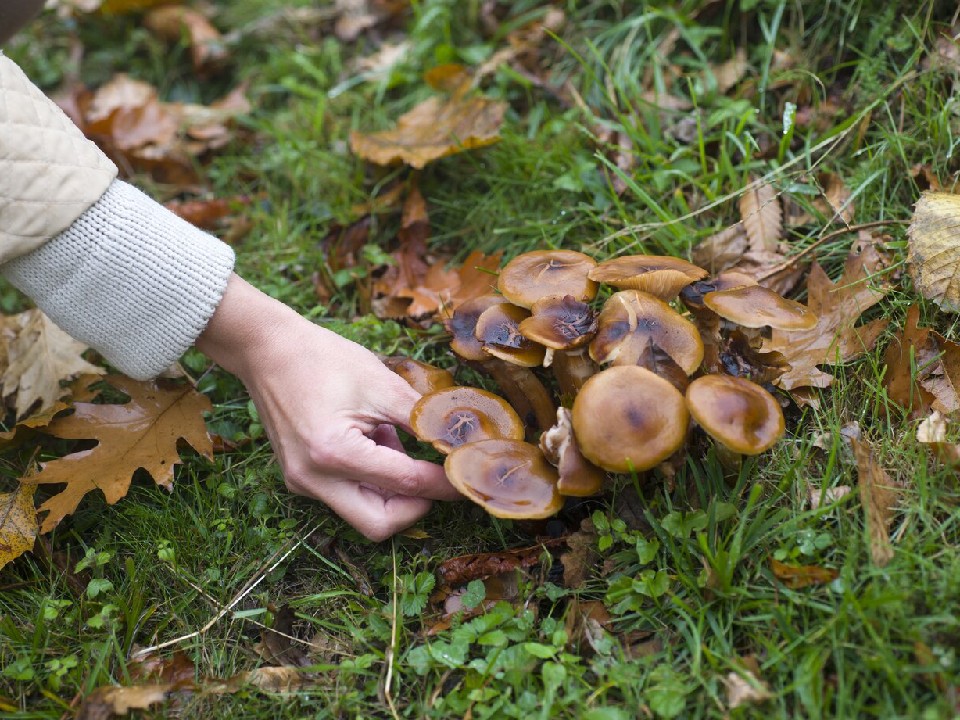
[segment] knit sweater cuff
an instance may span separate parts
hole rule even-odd
[[[100,352],[116,368],[134,378],[146,379],[157,375],[178,359],[203,331],[221,299],[235,262],[232,248],[186,222],[126,182],[115,180],[101,198],[69,227],[37,249],[0,267],[4,276],[27,295],[63,330]]]

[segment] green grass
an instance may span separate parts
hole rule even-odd
[[[592,506],[602,557],[581,589],[559,585],[553,557],[521,583],[520,598],[428,637],[434,619],[420,612],[429,592],[416,578],[449,557],[534,543],[529,525],[492,519],[471,504],[439,506],[420,525],[427,538],[369,544],[323,508],[287,493],[240,384],[191,352],[185,361],[216,405],[211,427],[246,444],[209,462],[188,454],[171,495],[138,478],[129,495],[114,507],[91,495],[50,537],[57,561],[30,554],[0,571],[0,698],[11,718],[60,718],[74,697],[110,683],[129,684],[133,650],[196,632],[242,593],[234,609],[202,633],[165,650],[187,652],[201,677],[228,677],[263,663],[253,648],[282,605],[294,608],[298,638],[322,637],[331,650],[315,654],[310,685],[289,695],[255,692],[179,697],[147,717],[390,717],[382,682],[392,672],[391,698],[400,717],[687,718],[949,718],[960,714],[960,485],[914,439],[915,423],[888,402],[882,384],[885,336],[868,355],[836,371],[837,382],[820,394],[820,410],[788,408],[788,438],[735,473],[725,470],[707,443],[695,444],[675,479],[619,477],[614,491]],[[919,191],[909,169],[923,163],[950,189],[960,168],[955,70],[921,64],[954,11],[944,3],[812,2],[569,2],[566,28],[540,50],[553,79],[576,87],[588,107],[564,104],[514,73],[500,70],[485,91],[511,103],[501,141],[490,148],[438,161],[419,174],[437,248],[462,257],[472,248],[513,254],[539,247],[581,247],[599,257],[636,250],[686,255],[698,240],[738,220],[736,198],[750,176],[767,176],[787,196],[810,208],[819,171],[837,172],[855,194],[856,222],[908,219]],[[209,101],[243,78],[257,107],[247,122],[257,142],[237,145],[215,159],[207,174],[218,195],[250,194],[254,229],[238,249],[238,270],[266,291],[379,352],[408,354],[452,367],[443,336],[357,315],[357,297],[349,285],[326,306],[317,303],[311,275],[326,262],[321,241],[334,224],[351,221],[350,209],[403,171],[374,171],[345,150],[348,130],[382,128],[430,93],[421,72],[441,62],[477,63],[491,54],[506,32],[544,11],[538,2],[497,3],[505,18],[496,36],[484,36],[480,1],[422,0],[412,3],[401,34],[412,43],[406,62],[384,81],[358,82],[351,61],[374,47],[366,35],[351,46],[296,24],[276,24],[266,37],[248,29],[278,10],[265,0],[227,2],[215,21],[232,36],[233,69],[217,82],[197,82],[186,50],[163,47],[129,18],[83,18],[76,27],[49,14],[7,51],[49,90],[63,79],[73,31],[86,47],[82,78],[94,86],[121,68],[158,86],[167,98]],[[883,569],[872,565],[853,463],[839,431],[855,421],[892,477],[904,483],[893,561]],[[868,317],[890,317],[893,332],[917,298],[904,269],[905,235],[897,225],[889,229],[899,285]],[[727,711],[724,676],[743,667],[752,656],[773,698]],[[770,558],[837,570],[833,583],[793,590],[772,576]],[[570,619],[574,601],[602,600],[614,617],[613,632],[586,638]],[[612,191],[617,162],[595,135],[599,127],[629,137],[635,157],[621,196]],[[719,95],[710,70],[740,47],[747,51],[749,74],[736,93]],[[786,103],[826,107],[828,99],[843,111],[782,134]],[[695,111],[661,111],[641,98],[647,82],[692,101]],[[836,280],[853,237],[843,235],[818,248],[816,257]],[[852,495],[814,511],[805,499],[809,487],[855,486]],[[955,319],[926,304],[923,321],[956,340]],[[817,240],[824,228],[817,222],[790,230],[787,240],[799,249]],[[391,219],[374,227],[369,242],[387,244],[397,228]],[[0,470],[7,483],[22,471],[24,459],[5,456]],[[693,135],[680,140],[676,124],[693,119]],[[562,515],[567,531],[587,512]],[[631,653],[630,638],[655,640]],[[3,308],[19,303],[4,290]]]

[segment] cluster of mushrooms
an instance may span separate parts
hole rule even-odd
[[[698,425],[730,455],[759,454],[770,448],[784,433],[784,418],[779,402],[757,382],[726,372],[717,349],[733,335],[755,345],[766,329],[796,330],[813,328],[818,320],[805,305],[789,300],[741,273],[726,272],[708,279],[708,271],[678,258],[659,256],[625,256],[599,263],[581,252],[553,249],[520,254],[499,271],[496,293],[480,296],[457,307],[446,323],[454,354],[492,377],[503,397],[475,387],[456,385],[451,373],[404,357],[387,363],[423,394],[411,413],[411,425],[418,437],[446,455],[447,477],[463,494],[501,518],[547,518],[562,508],[566,496],[585,497],[601,493],[607,474],[652,470],[682,449],[692,428]],[[532,368],[550,367],[558,391],[552,392]],[[614,290],[596,311],[601,283]],[[679,300],[685,310],[683,315],[668,304]]]

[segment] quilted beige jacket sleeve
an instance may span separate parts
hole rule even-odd
[[[68,227],[102,196],[117,175],[117,168],[93,142],[89,141],[61,110],[32,83],[15,63],[0,52],[0,264],[33,250]]]

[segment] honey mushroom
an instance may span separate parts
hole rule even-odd
[[[404,356],[389,356],[381,360],[386,366],[405,380],[422,395],[427,394],[446,387],[451,387],[456,384],[453,375],[447,370]]]
[[[521,440],[524,436],[524,427],[522,421],[509,404],[497,395],[481,389],[463,386],[455,386],[441,389],[421,397],[413,407],[410,418],[411,426],[419,440],[431,443],[439,452],[448,453],[461,445],[487,439],[503,438]]]
[[[585,497],[598,494],[602,489],[606,475],[602,470],[588,461],[581,452],[577,443],[573,429],[571,411],[563,406],[557,409],[557,419],[555,425],[542,434],[539,440],[539,446],[545,458],[558,470],[558,490],[563,496]]]
[[[631,255],[611,259],[600,263],[590,271],[588,278],[624,290],[630,289],[643,291],[665,301],[674,300],[684,287],[707,276],[708,272],[702,268],[679,258],[664,256]]]
[[[497,288],[504,297],[515,305],[529,309],[539,299],[553,295],[569,295],[580,301],[589,302],[595,298],[598,290],[598,284],[589,278],[589,273],[596,265],[596,261],[584,253],[568,250],[549,250],[524,253],[515,257],[502,268],[498,277]]]

